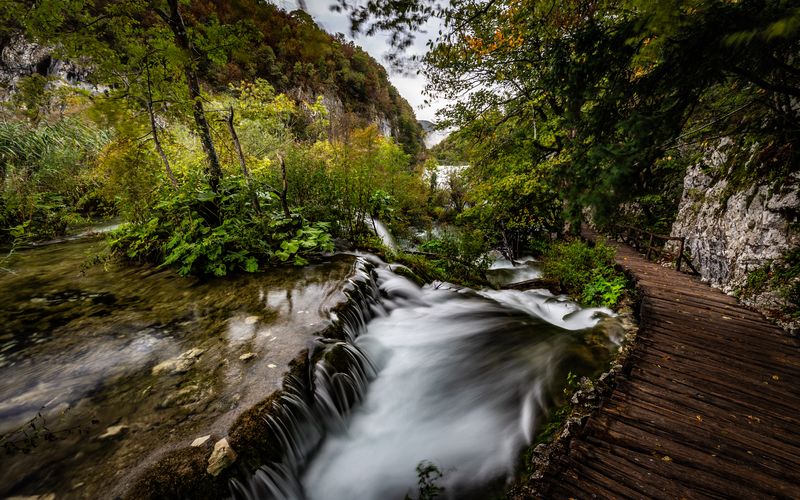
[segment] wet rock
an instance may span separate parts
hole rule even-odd
[[[187,373],[194,363],[194,359],[185,359],[174,358],[161,362],[152,369],[152,375],[175,374]]]
[[[195,359],[200,357],[206,350],[199,348],[193,348],[181,354],[177,359]]]
[[[208,465],[207,472],[213,476],[216,476],[235,461],[237,456],[234,450],[230,446],[226,438],[223,438],[216,442],[211,456],[208,461]]]
[[[193,348],[183,353],[176,358],[172,358],[164,361],[153,367],[152,372],[153,375],[173,374],[180,374],[188,372],[197,360],[206,350],[198,348]]]
[[[200,388],[196,385],[190,385],[168,395],[166,397],[158,406],[160,408],[166,408],[194,403],[201,399],[201,395],[198,390]]]
[[[256,323],[259,319],[259,317],[257,316],[249,316],[245,318],[244,323],[248,325],[251,325]]]
[[[256,354],[251,352],[250,352],[243,354],[238,358],[242,361],[248,361],[256,357]]]
[[[192,447],[196,447],[203,446],[206,442],[210,440],[211,436],[210,435],[206,435],[195,439],[191,444]]]
[[[121,437],[124,434],[129,430],[129,426],[125,425],[118,425],[112,426],[107,428],[105,433],[99,436],[100,439],[105,439]]]

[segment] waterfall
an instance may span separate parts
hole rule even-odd
[[[384,223],[377,219],[373,218],[371,220],[377,236],[381,239],[381,241],[385,246],[391,250],[395,251],[399,249],[399,246],[391,233]]]
[[[610,310],[582,309],[568,299],[542,291],[478,291],[442,284],[420,287],[393,273],[381,263],[358,259],[355,277],[347,284],[348,305],[337,312],[329,335],[320,340],[306,385],[293,378],[285,392],[282,410],[269,418],[271,431],[280,439],[284,452],[282,461],[264,464],[251,478],[231,484],[236,498],[399,498],[414,493],[417,481],[415,466],[429,460],[444,471],[443,485],[448,496],[477,495],[489,485],[513,476],[519,452],[532,441],[539,421],[560,394],[568,370],[587,373],[597,369],[614,347],[610,338],[593,344],[585,334]]]

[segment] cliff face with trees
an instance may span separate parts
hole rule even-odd
[[[266,80],[279,92],[301,99],[312,99],[323,94],[333,114],[331,126],[334,134],[342,134],[349,127],[375,123],[402,145],[407,153],[414,155],[421,151],[423,133],[410,106],[390,83],[385,69],[358,46],[339,35],[332,35],[321,30],[307,13],[299,10],[289,13],[271,4],[254,0],[227,2],[188,2],[181,10],[184,25],[201,35],[199,50],[207,54],[195,60],[198,77],[211,91],[225,91],[229,85],[258,78]],[[155,28],[160,22],[157,12],[159,2],[151,2],[148,8],[137,7],[134,2],[120,2],[112,9],[104,2],[78,2],[82,5],[45,2],[36,10],[11,2],[2,7],[3,25],[0,29],[0,88],[17,89],[21,77],[38,75],[44,78],[54,77],[96,92],[119,83],[87,61],[99,55],[96,41],[88,40],[92,35],[107,38],[108,46],[127,58],[133,55],[120,36],[119,30],[131,28],[103,19],[114,14],[140,16],[140,28]],[[62,27],[87,25],[84,36],[71,35],[73,47],[47,36],[57,30],[52,16],[60,16],[65,23]],[[142,38],[141,45],[151,50],[152,64],[158,63],[158,46]],[[37,44],[23,38],[26,27],[34,30],[44,45]],[[148,34],[157,39],[159,30],[150,30]],[[133,63],[145,66],[135,57]]]

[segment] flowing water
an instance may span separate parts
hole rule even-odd
[[[234,418],[279,388],[288,363],[329,324],[329,308],[345,300],[342,290],[354,262],[353,256],[338,255],[327,263],[301,268],[276,269],[270,273],[205,280],[177,277],[172,270],[119,265],[83,267],[85,260],[103,249],[103,241],[81,239],[17,252],[2,265],[10,271],[0,271],[0,499],[10,495],[46,495],[92,498],[113,497],[110,487],[124,484],[138,466],[151,462],[158,454],[208,434],[224,435]]]
[[[620,340],[605,332],[616,331],[597,324],[615,321],[607,309],[582,309],[567,299],[545,291],[471,290],[439,284],[420,288],[381,265],[373,272],[379,298],[370,304],[371,321],[352,335],[351,355],[359,360],[358,377],[348,373],[336,389],[325,383],[317,387],[317,401],[341,401],[341,393],[361,395],[352,415],[345,411],[317,411],[315,429],[327,428],[329,433],[318,448],[304,455],[295,442],[289,446],[296,451],[284,463],[263,468],[237,494],[245,498],[373,499],[400,498],[416,492],[418,464],[425,461],[435,464],[444,474],[440,482],[448,497],[478,498],[513,475],[521,449],[531,442],[547,410],[560,400],[567,373],[590,374],[602,367]]]
[[[560,402],[567,373],[596,374],[617,344],[610,310],[580,308],[565,297],[543,291],[471,290],[438,283],[420,288],[374,257],[337,256],[325,264],[208,281],[176,277],[171,271],[115,265],[82,269],[82,262],[103,246],[97,241],[74,241],[20,252],[4,263],[12,272],[0,276],[0,439],[13,453],[0,457],[0,495],[47,495],[89,498],[117,495],[117,489],[160,454],[207,434],[224,435],[234,418],[280,387],[288,362],[309,345],[320,351],[310,387],[284,383],[285,412],[268,418],[286,453],[283,463],[266,465],[251,478],[232,483],[236,496],[248,498],[377,499],[415,495],[418,463],[429,461],[445,474],[439,483],[450,497],[480,497],[513,475],[519,452],[532,440],[547,411]],[[519,267],[498,261],[489,274],[500,283],[527,280],[538,272],[530,260]],[[333,323],[342,325],[343,340],[318,336]]]

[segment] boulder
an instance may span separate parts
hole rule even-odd
[[[207,472],[213,476],[219,475],[223,470],[229,466],[236,460],[237,456],[235,452],[230,446],[226,438],[223,438],[215,443],[213,451],[208,461],[208,465]]]

